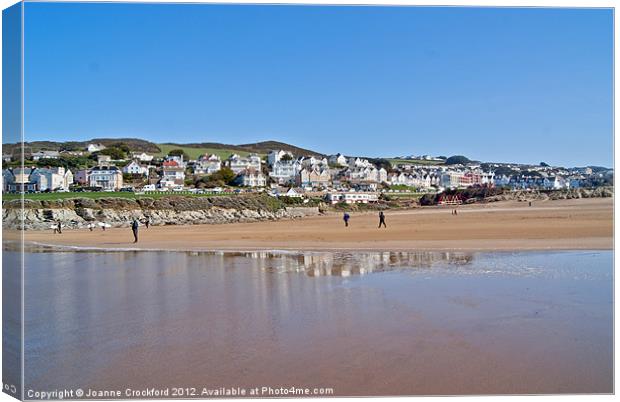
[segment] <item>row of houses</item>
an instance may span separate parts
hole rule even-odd
[[[35,167],[7,169],[3,170],[3,192],[34,192],[57,191],[68,191],[71,185],[81,181],[86,185],[93,187],[100,187],[105,190],[116,190],[122,187],[123,183],[123,177],[121,172],[116,166],[99,166],[92,169],[88,170],[88,174],[84,176],[84,171],[79,171],[75,177],[71,170],[62,167],[44,168],[39,168]]]
[[[194,160],[185,161],[183,156],[170,155],[154,161],[154,157],[144,152],[131,153],[131,161],[122,167],[117,167],[109,155],[98,154],[96,167],[73,172],[59,168],[42,168],[10,169],[4,171],[4,191],[16,191],[18,187],[29,191],[65,190],[74,182],[81,185],[109,189],[120,189],[123,185],[123,174],[132,176],[132,182],[161,188],[184,187],[188,174],[197,177],[211,175],[227,166],[236,176],[232,184],[246,187],[285,186],[290,187],[294,186],[309,190],[326,190],[354,188],[358,190],[376,191],[381,185],[410,187],[420,190],[441,190],[447,188],[463,188],[473,186],[506,186],[515,189],[552,189],[571,188],[591,185],[601,173],[594,174],[591,167],[568,169],[545,166],[532,166],[501,164],[485,164],[484,169],[478,164],[457,165],[400,163],[388,171],[364,158],[348,157],[340,153],[326,157],[313,155],[299,156],[284,150],[273,150],[266,156],[266,164],[258,154],[244,155],[234,154],[224,160],[215,154],[205,154]],[[31,155],[38,160],[58,158],[64,151],[40,151]],[[86,152],[97,152],[106,148],[101,144],[88,144]],[[511,174],[495,174],[495,170],[504,172],[508,170]],[[422,158],[430,161],[434,158]]]

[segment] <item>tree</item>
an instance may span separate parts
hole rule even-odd
[[[456,155],[450,157],[446,159],[445,163],[446,165],[465,164],[469,163],[470,161],[467,157],[460,155]]]
[[[282,161],[292,161],[293,159],[293,157],[289,154],[285,154],[279,159]]]
[[[189,160],[190,158],[188,154],[182,149],[174,149],[168,152],[169,157],[170,156],[182,156],[184,160]]]
[[[378,169],[384,168],[387,172],[391,172],[392,170],[392,165],[389,160],[383,158],[379,158],[377,159],[372,159],[370,162],[374,164],[377,168]]]
[[[95,164],[93,161],[87,157],[81,156],[73,156],[61,155],[58,159],[42,158],[35,162],[36,166],[41,167],[63,167],[66,169],[72,170],[74,172],[80,169],[89,167]]]
[[[229,167],[223,167],[218,171],[212,174],[208,177],[209,182],[215,181],[219,181],[225,184],[230,184],[235,179],[236,175]]]
[[[121,160],[125,159],[126,155],[125,151],[120,148],[113,147],[109,147],[107,148],[102,150],[97,153],[103,155],[108,155],[114,160]]]
[[[125,154],[129,154],[131,151],[130,147],[126,144],[122,142],[117,142],[112,144],[108,147],[116,148],[122,150]]]
[[[548,164],[544,162],[540,162],[539,166],[544,167],[548,167],[551,165],[548,165]]]

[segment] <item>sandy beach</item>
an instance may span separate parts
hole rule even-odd
[[[54,235],[51,231],[25,232],[24,241],[46,244],[91,248],[165,250],[334,250],[343,249],[378,250],[488,250],[613,249],[613,200],[604,198],[562,200],[534,202],[531,207],[525,202],[507,202],[460,206],[456,217],[451,214],[451,207],[427,207],[403,211],[386,211],[387,228],[378,229],[378,220],[376,212],[352,213],[349,227],[345,227],[341,215],[336,213],[296,220],[210,225],[140,227],[140,243],[134,244],[130,228],[113,228],[103,231],[98,229],[92,232],[85,229],[64,231],[62,235]],[[18,231],[4,231],[4,240],[16,240],[21,236]]]

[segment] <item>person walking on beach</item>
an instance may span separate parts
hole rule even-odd
[[[62,234],[62,225],[60,221],[58,221],[56,227],[54,229],[54,234],[59,233],[57,234]]]
[[[151,217],[147,216],[145,222],[145,226],[148,230],[150,223],[150,218]]]
[[[345,212],[343,216],[344,224],[345,222],[345,227],[348,227],[348,223],[350,218],[350,215],[349,214]]]
[[[137,243],[138,241],[138,230],[139,224],[137,219],[134,219],[131,226],[134,238],[134,243]]]
[[[385,220],[385,216],[383,211],[380,211],[379,214],[379,224],[378,228],[381,228],[381,224],[382,226],[383,224],[384,228],[387,228]]]

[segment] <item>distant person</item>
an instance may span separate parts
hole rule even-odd
[[[58,221],[56,227],[54,229],[54,234],[59,233],[57,234],[62,234],[62,225],[60,221]]]
[[[387,228],[385,220],[385,216],[383,211],[380,211],[379,214],[379,224],[378,228],[381,228],[381,224],[382,226],[383,224],[384,228]]]
[[[533,206],[532,205],[532,203],[530,200],[529,202],[529,207]]]
[[[345,227],[348,227],[348,223],[350,218],[350,215],[349,214],[345,212],[343,216],[344,224],[345,222]]]
[[[148,230],[150,223],[150,217],[147,216],[145,222],[145,226]]]
[[[137,243],[138,241],[138,230],[139,224],[137,219],[134,219],[131,226],[134,238],[134,243]]]

